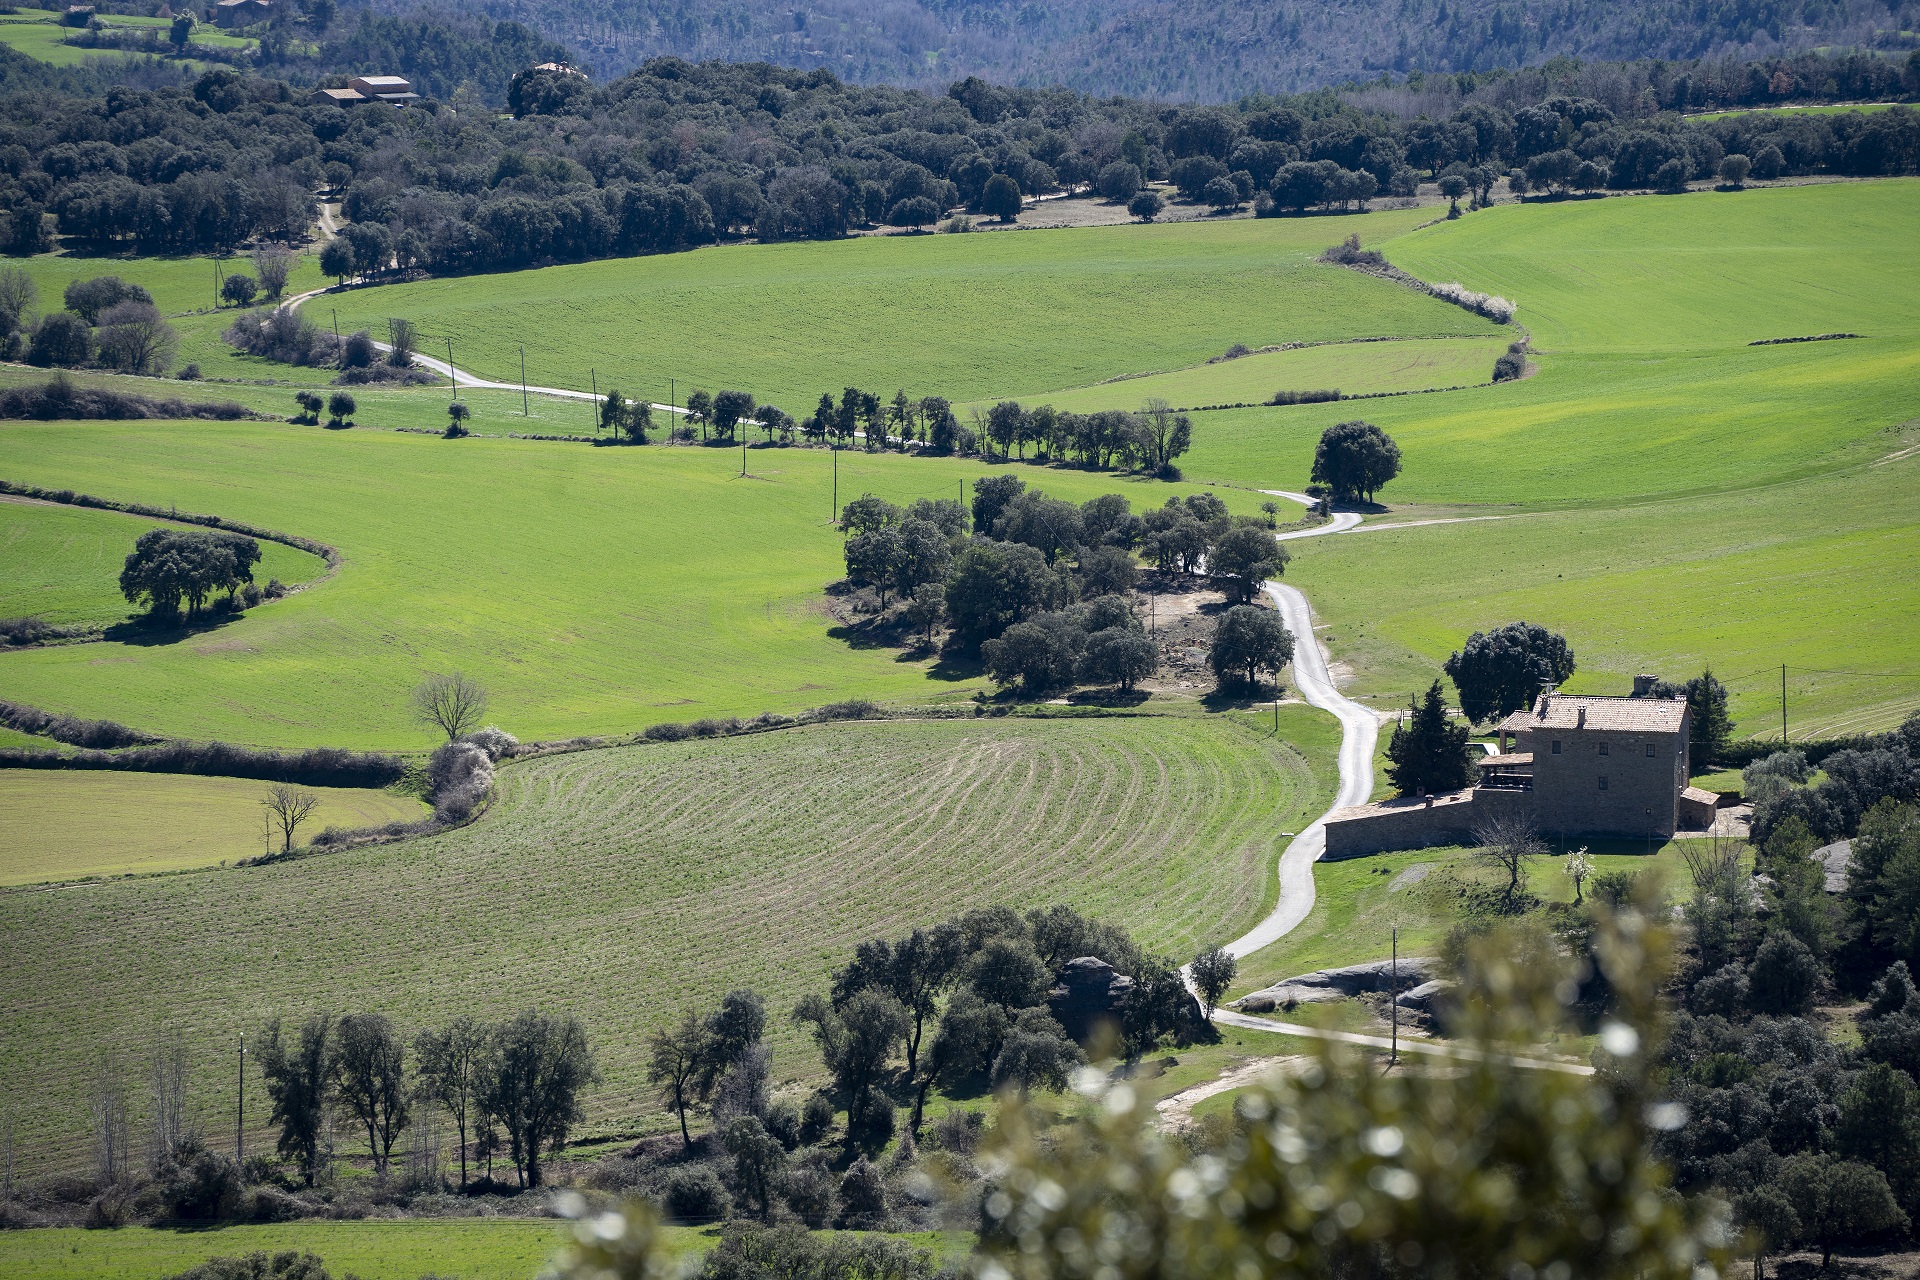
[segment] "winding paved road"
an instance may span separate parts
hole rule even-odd
[[[1274,601],[1295,643],[1293,664],[1295,682],[1307,702],[1334,715],[1342,725],[1342,741],[1338,760],[1339,788],[1329,812],[1368,801],[1373,789],[1372,763],[1379,723],[1375,711],[1338,693],[1314,633],[1310,603],[1299,589],[1280,582],[1267,582],[1263,588]],[[1311,911],[1315,900],[1313,865],[1325,850],[1324,813],[1291,841],[1279,860],[1279,896],[1274,910],[1252,930],[1225,946],[1233,956],[1243,957],[1272,944],[1299,925]],[[1343,511],[1323,526],[1278,535],[1280,541],[1345,533],[1361,526],[1361,515]],[[1267,492],[1308,506],[1315,500],[1304,494],[1276,490]]]

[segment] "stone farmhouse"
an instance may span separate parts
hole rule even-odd
[[[1509,715],[1496,728],[1500,751],[1479,761],[1480,777],[1473,787],[1440,795],[1398,798],[1336,811],[1326,819],[1326,858],[1337,859],[1399,849],[1472,842],[1474,829],[1495,817],[1528,818],[1545,835],[1567,838],[1598,836],[1668,839],[1680,830],[1702,830],[1711,825],[1719,796],[1688,785],[1690,710],[1684,701],[1651,697],[1654,677],[1641,676],[1630,697],[1541,693],[1532,708]]]
[[[384,102],[397,107],[403,107],[420,99],[409,80],[398,76],[361,76],[351,78],[346,88],[323,88],[312,91],[308,98],[309,104],[348,107],[367,102]]]

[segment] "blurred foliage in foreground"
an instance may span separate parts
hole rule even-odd
[[[1085,1068],[1074,1084],[1095,1103],[1087,1120],[1046,1128],[1012,1099],[1002,1105],[973,1273],[983,1280],[1215,1280],[1220,1277],[1624,1278],[1705,1280],[1724,1271],[1731,1240],[1718,1207],[1677,1197],[1651,1147],[1654,1134],[1685,1121],[1678,1107],[1660,1097],[1656,1075],[1657,989],[1668,963],[1668,936],[1635,912],[1601,913],[1581,955],[1568,959],[1542,934],[1512,928],[1493,931],[1467,947],[1458,1043],[1469,1051],[1455,1066],[1429,1060],[1392,1069],[1344,1044],[1325,1043],[1305,1069],[1246,1091],[1230,1138],[1203,1153],[1159,1130],[1128,1084]],[[652,1208],[633,1201],[623,1210],[583,1219],[555,1269],[568,1280],[650,1280],[677,1274],[656,1240]],[[1551,1041],[1598,989],[1609,993],[1593,1073],[1571,1063],[1549,1064],[1530,1047]]]

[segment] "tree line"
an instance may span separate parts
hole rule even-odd
[[[1781,173],[1897,174],[1914,168],[1917,127],[1911,112],[1745,117],[1701,123],[1648,113],[1643,97],[1605,103],[1571,89],[1605,90],[1576,76],[1513,78],[1443,95],[1446,118],[1406,114],[1335,93],[1251,98],[1233,107],[1175,107],[1140,99],[1094,99],[1062,90],[1005,89],[968,79],[941,95],[884,87],[853,88],[826,72],[660,58],[605,86],[547,72],[552,92],[523,92],[519,123],[429,100],[421,109],[310,107],[289,84],[215,69],[188,86],[80,96],[47,89],[0,106],[0,247],[41,252],[56,231],[93,246],[131,245],[145,252],[221,251],[258,237],[293,241],[310,225],[315,190],[338,191],[349,220],[384,232],[401,264],[446,273],[666,251],[744,235],[770,240],[838,237],[857,225],[923,225],[956,206],[1007,217],[1007,200],[1087,187],[1117,173],[1136,182],[1176,180],[1193,200],[1232,188],[1234,201],[1262,195],[1281,211],[1404,193],[1423,176],[1459,178],[1483,194],[1498,177],[1563,149],[1606,170],[1605,186],[1646,188],[1673,161],[1695,179],[1716,175],[1727,154],[1746,154],[1763,177],[1778,153]],[[1788,75],[1819,87],[1855,64],[1835,58]],[[532,117],[562,119],[564,129],[528,129]],[[358,260],[358,271],[384,269],[384,260]]]
[[[582,1096],[600,1077],[584,1027],[577,1017],[530,1009],[496,1024],[466,1016],[417,1033],[410,1045],[386,1014],[314,1012],[295,1029],[275,1018],[266,1025],[254,1051],[280,1131],[276,1148],[310,1188],[323,1176],[334,1155],[331,1120],[339,1116],[363,1136],[376,1176],[386,1177],[396,1143],[416,1120],[415,1107],[440,1106],[455,1126],[463,1187],[468,1181],[470,1151],[485,1163],[490,1180],[493,1155],[505,1151],[522,1187],[541,1186],[543,1156],[563,1144],[569,1131],[583,1118]]]

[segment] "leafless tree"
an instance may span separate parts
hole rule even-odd
[[[186,1106],[186,1092],[188,1076],[188,1055],[184,1032],[175,1027],[156,1030],[150,1065],[150,1076],[153,1098],[148,1158],[151,1167],[158,1169],[189,1133]]]
[[[1473,835],[1479,846],[1477,857],[1508,876],[1503,892],[1504,905],[1511,911],[1519,894],[1524,892],[1527,871],[1530,863],[1549,852],[1530,818],[1511,815],[1495,815],[1474,826]]]
[[[390,318],[388,322],[390,350],[388,360],[392,366],[404,368],[412,364],[418,338],[417,328],[411,321],[399,318]]]
[[[487,1068],[486,1060],[492,1041],[490,1027],[470,1016],[457,1017],[444,1028],[422,1031],[416,1039],[417,1074],[424,1097],[445,1107],[457,1130],[462,1187],[466,1186],[469,1133],[479,1126],[479,1098]]]
[[[434,675],[421,682],[413,692],[413,702],[416,718],[422,723],[436,726],[445,733],[450,742],[457,740],[478,726],[485,715],[488,699],[484,687],[459,672],[448,675]]]
[[[18,323],[37,299],[37,287],[33,277],[18,266],[0,267],[0,312],[12,317]]]
[[[267,811],[270,821],[283,832],[283,853],[289,852],[295,831],[310,815],[319,802],[319,797],[310,792],[284,784],[277,784],[270,788],[262,803]]]
[[[444,1133],[441,1126],[440,1109],[429,1100],[420,1108],[420,1113],[411,1126],[411,1137],[406,1156],[405,1184],[412,1191],[437,1193],[444,1189],[443,1162]]]
[[[143,374],[162,370],[177,349],[178,339],[174,329],[153,303],[123,300],[101,313],[97,334],[102,361],[125,372]]]
[[[278,300],[281,296],[295,263],[295,256],[285,244],[268,243],[257,249],[251,256],[259,281],[269,300]]]
[[[108,1050],[97,1063],[90,1100],[94,1132],[96,1172],[101,1183],[115,1183],[128,1171],[130,1156],[130,1129],[127,1082],[123,1063],[116,1052]]]

